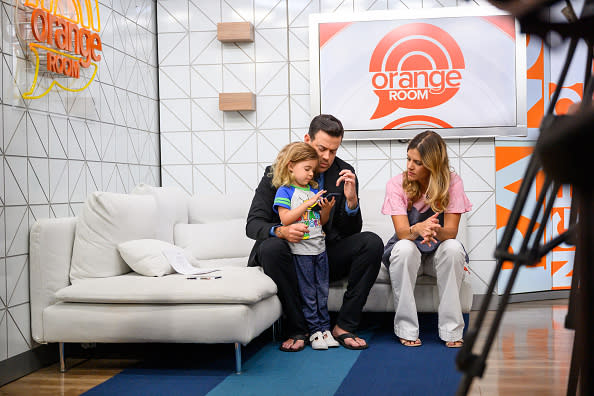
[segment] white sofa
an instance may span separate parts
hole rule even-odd
[[[138,186],[134,194],[95,193],[90,195],[79,218],[42,219],[33,225],[30,235],[30,284],[32,337],[39,343],[59,343],[61,371],[65,371],[64,343],[131,343],[135,342],[176,343],[235,343],[236,371],[241,372],[241,348],[276,322],[282,313],[275,283],[258,268],[247,268],[247,260],[253,243],[245,235],[245,220],[251,196],[188,197],[175,189]],[[178,273],[157,277],[142,276],[131,271],[115,249],[116,243],[147,238],[184,245],[200,266],[221,269],[214,274],[222,278],[210,280],[192,279]]]
[[[253,194],[188,197],[175,189],[150,187],[141,185],[131,194],[94,193],[89,198],[79,218],[42,219],[33,225],[30,236],[30,283],[32,336],[39,343],[60,343],[60,368],[65,371],[63,343],[96,343],[166,342],[187,343],[235,343],[236,371],[241,372],[241,344],[245,345],[272,325],[282,314],[274,282],[259,269],[246,267],[252,243],[245,235],[245,222]],[[186,275],[174,274],[157,277],[143,276],[130,271],[115,249],[115,243],[151,237],[186,248],[200,267],[218,268],[221,279],[204,281],[187,279]],[[390,218],[379,213],[384,196],[382,191],[364,191],[359,195],[365,229],[375,232],[386,242],[393,232]],[[387,270],[382,264],[379,276],[369,295],[364,311],[394,312],[392,293]],[[437,312],[438,296],[435,280],[427,276],[421,276],[415,289],[418,310],[422,312]],[[339,311],[346,285],[345,280],[330,285],[329,310]],[[469,282],[465,280],[461,292],[462,309],[468,313],[472,304],[472,292]],[[90,203],[97,207],[94,212],[88,210]],[[463,226],[459,237],[463,239]]]

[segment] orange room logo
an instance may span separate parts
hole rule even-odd
[[[79,92],[87,88],[97,75],[97,64],[101,59],[102,45],[100,35],[100,21],[98,0],[18,0],[16,5],[18,25],[17,33],[19,40],[28,47],[27,59],[35,66],[33,81],[28,91],[23,94],[24,99],[37,99],[46,95],[55,85],[70,92]]]
[[[459,91],[463,78],[463,71],[465,67],[464,57],[456,41],[443,29],[427,23],[411,23],[394,29],[380,40],[371,57],[369,69],[372,87],[379,100],[378,105],[370,119],[378,119],[393,113],[399,108],[416,109],[432,108],[448,101]]]

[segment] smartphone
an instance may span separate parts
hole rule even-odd
[[[323,195],[323,198],[330,200],[334,197],[337,199],[343,194],[341,193],[327,193]]]

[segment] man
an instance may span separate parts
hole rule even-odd
[[[383,249],[383,243],[380,237],[370,232],[361,232],[362,220],[358,199],[358,184],[353,167],[335,156],[344,136],[344,130],[339,120],[330,115],[321,114],[313,119],[304,141],[316,149],[320,158],[317,170],[320,188],[332,193],[340,193],[328,221],[324,227],[331,282],[339,279],[348,278],[348,284],[332,335],[348,349],[366,349],[368,344],[354,333],[359,324],[362,310],[370,290],[378,275]],[[299,242],[308,230],[305,224],[281,225],[279,217],[272,209],[276,190],[271,184],[270,167],[268,167],[256,190],[247,219],[246,232],[248,237],[257,240],[249,258],[249,266],[262,266],[265,273],[277,283],[279,297],[286,317],[286,327],[290,336],[280,347],[281,351],[294,352],[304,349],[307,338],[307,326],[303,315],[296,273],[287,241]]]

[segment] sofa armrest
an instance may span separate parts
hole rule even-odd
[[[69,276],[76,222],[75,216],[69,218],[42,219],[34,223],[31,229],[29,258],[30,262],[30,290],[31,324],[32,337],[36,342],[44,343],[43,314],[43,309],[55,303],[55,292],[70,285]]]

